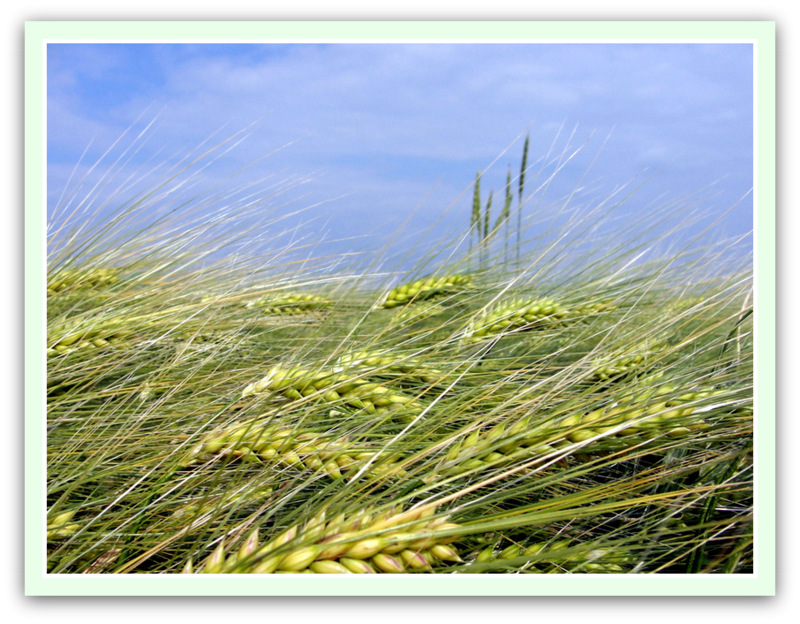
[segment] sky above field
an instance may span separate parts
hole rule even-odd
[[[75,197],[106,192],[116,202],[167,177],[156,165],[172,166],[188,155],[198,155],[241,130],[247,130],[209,158],[186,187],[211,189],[221,202],[253,202],[260,192],[271,215],[294,214],[275,227],[292,228],[302,221],[304,233],[339,241],[338,249],[380,246],[410,218],[405,235],[411,240],[434,223],[440,232],[461,232],[469,226],[473,179],[482,170],[483,202],[493,190],[495,212],[501,207],[507,173],[518,176],[524,136],[531,136],[525,211],[563,205],[589,209],[625,197],[625,215],[641,214],[667,204],[676,216],[685,208],[720,215],[741,201],[720,226],[726,235],[742,235],[752,229],[753,141],[753,56],[750,44],[76,44],[48,44],[47,88],[48,212],[80,201]],[[214,202],[198,202],[195,216],[214,209]]]

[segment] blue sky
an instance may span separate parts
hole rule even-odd
[[[126,44],[104,44],[48,44],[48,208],[51,213],[64,192],[86,173],[88,189],[108,166],[147,184],[146,172],[154,162],[174,163],[183,155],[249,126],[248,137],[201,172],[196,181],[242,189],[255,180],[279,195],[270,200],[276,213],[304,209],[302,220],[318,218],[318,235],[333,239],[367,235],[364,245],[380,246],[413,213],[407,236],[413,237],[448,211],[440,230],[458,232],[468,226],[474,176],[481,169],[484,198],[493,189],[498,210],[508,167],[517,175],[525,134],[531,135],[530,161],[546,178],[559,156],[583,147],[536,199],[557,204],[572,191],[582,189],[573,202],[596,205],[633,180],[648,179],[626,203],[626,210],[641,213],[657,205],[702,193],[688,203],[720,215],[747,194],[753,183],[753,48],[744,44]],[[724,233],[736,236],[752,229],[752,201],[749,197],[723,222]],[[115,162],[115,155],[153,120],[137,151]],[[128,128],[128,134],[95,169],[89,169]],[[232,182],[226,175],[246,167]],[[529,175],[529,192],[536,187],[535,176]]]

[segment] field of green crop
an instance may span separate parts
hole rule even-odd
[[[752,257],[726,241],[670,247],[668,231],[651,226],[648,237],[622,223],[606,236],[595,230],[596,213],[548,221],[527,209],[525,190],[527,144],[520,173],[509,177],[503,200],[492,209],[476,182],[470,227],[463,237],[423,251],[424,262],[401,273],[326,257],[298,262],[275,255],[201,262],[206,251],[257,233],[239,229],[232,209],[223,218],[124,226],[128,218],[147,213],[147,198],[128,204],[99,224],[77,213],[49,231],[47,302],[47,564],[49,573],[568,574],[751,573],[753,569],[753,400]]]

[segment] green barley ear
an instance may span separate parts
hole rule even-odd
[[[72,510],[55,515],[47,521],[47,540],[63,537],[68,537],[76,532],[80,525],[72,521],[76,511]]]
[[[505,224],[504,257],[504,261],[508,261],[509,224],[510,218],[510,210],[513,199],[513,196],[511,188],[511,170],[509,166],[505,188],[505,199],[503,207],[495,223],[492,231],[496,233],[503,224]]]
[[[483,236],[484,240],[488,240],[490,233],[490,228],[489,230],[490,222],[490,214],[491,206],[493,199],[493,191],[490,192],[485,209],[484,224],[484,234]]]
[[[205,574],[213,574],[222,572],[225,565],[225,547],[224,542],[220,542],[209,557],[205,561],[201,572]]]
[[[256,307],[260,308],[265,314],[274,315],[299,315],[317,311],[328,310],[332,305],[331,301],[318,295],[303,293],[291,293],[280,296],[266,297],[248,302],[244,305],[249,308]]]
[[[394,325],[408,325],[424,321],[432,317],[451,313],[451,309],[444,305],[437,303],[432,303],[428,304],[422,303],[417,304],[415,303],[407,306],[399,311],[392,317],[391,322]]]
[[[114,346],[126,345],[129,337],[134,333],[130,326],[125,319],[109,319],[98,316],[97,318],[81,319],[71,322],[67,322],[55,327],[48,327],[47,357],[72,353],[76,351],[98,349]]]
[[[481,552],[473,563],[501,562],[507,560],[530,558],[529,562],[524,565],[527,572],[556,573],[567,571],[571,573],[624,573],[636,560],[623,550],[599,549],[588,551],[579,549],[580,544],[571,544],[567,539],[553,542],[536,542],[524,544],[513,543],[496,553],[491,547]]]
[[[662,341],[653,339],[644,341],[636,345],[609,353],[595,359],[592,364],[591,378],[597,381],[606,382],[618,380],[628,376],[640,375],[651,369],[658,360],[659,356],[665,351],[667,345]]]
[[[471,224],[471,231],[475,231],[476,235],[480,240],[480,223],[481,201],[480,182],[481,172],[478,171],[475,177],[472,209]],[[472,244],[472,234],[470,234],[470,248]]]
[[[389,350],[351,350],[342,354],[337,361],[337,369],[346,370],[362,371],[368,376],[390,373],[399,373],[403,375],[403,380],[419,380],[426,383],[434,383],[444,378],[444,372],[437,368],[425,362],[422,358],[405,356]]]
[[[395,287],[390,291],[382,304],[383,308],[392,308],[437,297],[450,296],[469,290],[474,286],[471,276],[460,274],[454,274],[437,277],[429,277]]]
[[[377,446],[364,443],[354,445],[346,438],[336,438],[311,430],[296,428],[286,428],[274,423],[271,418],[246,421],[209,433],[182,458],[180,465],[186,468],[211,462],[235,460],[257,464],[266,469],[280,470],[288,468],[318,472],[336,480],[341,480],[355,475],[369,462],[365,477],[382,480],[391,477],[402,477],[406,473],[386,454],[379,454]],[[273,492],[270,487],[259,492],[265,498]]]
[[[524,192],[525,175],[527,168],[527,164],[529,145],[529,134],[524,143],[521,167],[519,179],[518,192],[518,196],[521,205]]]
[[[528,331],[556,324],[568,318],[568,310],[550,298],[532,299],[522,299],[516,298],[502,301],[490,309],[479,314],[466,329],[462,337],[462,343],[467,344],[490,339],[494,339],[511,332]]]
[[[497,231],[503,223],[507,223],[510,216],[510,209],[513,199],[511,188],[511,172],[509,168],[505,189],[505,199],[503,207],[493,227],[493,231]]]
[[[48,277],[47,289],[49,294],[61,293],[67,290],[80,290],[98,289],[115,284],[119,281],[120,268],[112,267],[100,267],[96,268],[82,268],[78,269],[66,268],[59,271]]]
[[[246,386],[242,392],[242,398],[269,393],[278,393],[295,402],[306,399],[324,403],[338,404],[365,411],[370,414],[393,414],[401,420],[410,421],[423,410],[423,406],[412,396],[383,384],[373,383],[354,375],[346,370],[323,370],[319,371],[298,367],[283,367],[279,365],[272,368],[263,378]]]
[[[517,261],[519,261],[519,256],[520,252],[522,221],[521,221],[523,197],[524,191],[525,175],[527,168],[527,164],[529,144],[529,135],[527,135],[524,143],[521,167],[518,185],[518,202],[517,239]]]
[[[293,526],[278,537],[264,544],[258,544],[258,532],[252,531],[239,549],[231,549],[226,560],[224,544],[220,543],[206,561],[201,573],[280,573],[284,572],[345,573],[342,567],[353,573],[396,573],[406,571],[430,571],[434,563],[440,565],[461,560],[458,551],[451,545],[455,538],[440,533],[461,528],[443,518],[431,519],[436,510],[423,511],[417,510],[401,511],[392,509],[376,515],[369,509],[338,517],[326,523],[324,512],[302,524]]]

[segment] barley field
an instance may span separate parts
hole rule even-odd
[[[67,203],[48,229],[47,306],[47,570],[54,574],[745,574],[753,572],[753,289],[750,241],[725,240],[708,231],[675,245],[673,236],[696,216],[689,207],[668,205],[631,223],[601,204],[584,213],[532,207],[527,141],[518,167],[495,197],[476,176],[465,232],[443,239],[419,238],[413,267],[390,268],[380,259],[293,255],[291,247],[249,257],[216,253],[280,229],[279,218],[253,226],[254,206],[226,207],[214,218],[152,208],[159,189],[130,201]]]

